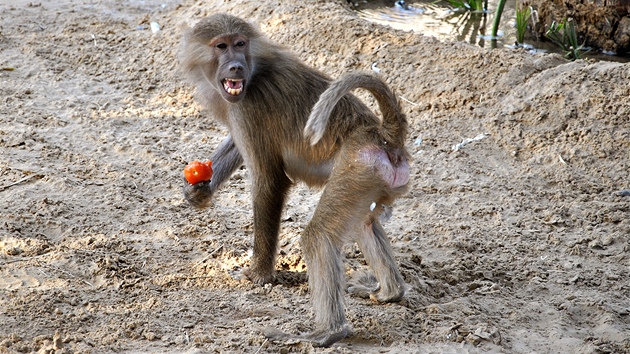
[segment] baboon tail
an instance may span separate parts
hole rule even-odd
[[[384,137],[387,142],[396,146],[403,146],[407,133],[408,124],[405,116],[402,112],[399,104],[395,95],[383,80],[371,74],[357,73],[351,73],[344,76],[331,84],[326,91],[322,94],[312,110],[304,130],[305,137],[310,140],[311,145],[315,145],[324,135],[328,122],[335,107],[339,100],[345,95],[355,89],[361,88],[369,91],[376,99],[382,114],[382,124]]]

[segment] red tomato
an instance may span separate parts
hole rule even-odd
[[[198,161],[191,161],[184,169],[184,176],[187,181],[191,184],[196,184],[200,182],[207,181],[211,179],[213,173],[211,161],[202,162]]]

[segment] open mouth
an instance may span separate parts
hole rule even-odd
[[[224,89],[227,93],[231,95],[236,96],[242,93],[244,85],[243,84],[243,80],[241,79],[229,79],[225,78],[222,82]]]

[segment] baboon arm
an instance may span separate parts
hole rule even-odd
[[[213,171],[213,177],[210,184],[213,191],[219,188],[234,172],[237,169],[243,165],[243,159],[230,134],[228,135],[211,156]]]
[[[213,175],[211,180],[206,182],[202,182],[192,185],[184,180],[184,184],[183,189],[186,200],[192,205],[199,208],[203,208],[207,206],[213,194],[243,163],[243,159],[239,151],[235,145],[231,135],[228,135],[211,156]]]

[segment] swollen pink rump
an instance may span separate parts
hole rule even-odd
[[[388,157],[386,152],[377,148],[367,148],[359,150],[359,154],[360,160],[366,164],[374,166],[379,175],[383,178],[384,181],[388,183],[391,188],[396,188],[404,186],[409,182],[410,174],[408,161],[405,159],[398,164],[398,166],[394,166]]]

